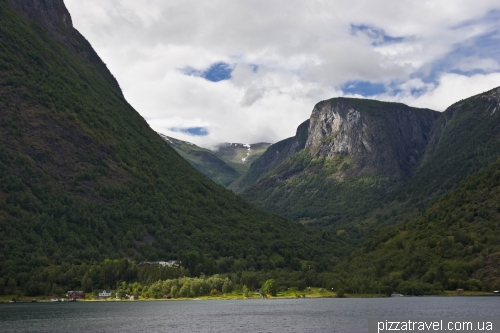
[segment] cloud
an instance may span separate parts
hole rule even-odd
[[[192,136],[207,136],[208,134],[208,132],[206,128],[200,127],[191,127],[187,128],[169,128],[170,131],[174,132],[178,132],[186,134]]]
[[[497,0],[455,0],[452,7],[448,0],[389,0],[365,1],[279,0],[270,2],[262,0],[237,1],[153,0],[65,0],[75,25],[91,43],[117,78],[127,99],[154,129],[184,140],[207,146],[222,141],[249,143],[261,141],[274,142],[293,135],[298,124],[308,118],[314,105],[321,100],[344,95],[397,100],[416,106],[425,106],[440,109],[479,90],[487,90],[500,84],[498,79],[500,52],[500,5]],[[195,136],[169,129],[206,128],[207,136]]]
[[[413,80],[404,85],[400,86],[401,90],[395,95],[382,94],[374,96],[373,98],[388,101],[395,101],[418,107],[429,108],[434,110],[443,111],[452,104],[458,101],[487,91],[495,87],[500,86],[500,73],[482,74],[478,74],[470,76],[452,73],[443,73],[439,78],[436,83],[425,83],[419,80]],[[421,91],[419,95],[411,92],[414,90]]]
[[[462,72],[466,72],[477,71],[477,70],[487,72],[491,72],[500,70],[500,64],[495,60],[491,58],[484,58],[482,59],[476,56],[466,57],[460,59],[455,63],[454,62],[452,69],[458,70]]]

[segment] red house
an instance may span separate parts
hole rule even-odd
[[[85,297],[85,293],[82,291],[68,291],[66,295],[67,298],[71,300],[82,299],[86,298]]]

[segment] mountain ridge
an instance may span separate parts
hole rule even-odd
[[[253,164],[248,173],[235,183],[243,186],[232,188],[245,198],[261,207],[294,220],[324,226],[358,225],[360,229],[366,229],[366,222],[381,223],[380,217],[385,216],[385,223],[394,223],[398,219],[407,219],[449,190],[453,188],[469,174],[492,162],[500,153],[500,131],[494,110],[499,101],[499,87],[489,91],[455,103],[442,113],[426,109],[415,109],[402,104],[359,99],[337,98],[319,102],[313,110],[308,131],[302,130],[302,137],[308,136],[304,147],[290,154],[275,164],[267,160],[265,154]],[[276,146],[269,146],[267,154],[276,150]],[[289,143],[294,137],[283,141]]]

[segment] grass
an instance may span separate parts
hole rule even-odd
[[[303,291],[297,291],[296,288],[290,288],[286,291],[281,291],[275,296],[267,295],[267,299],[288,299],[311,298],[336,298],[339,296],[334,292],[325,288],[323,292],[320,292],[318,287],[312,287]],[[249,295],[249,297],[245,297],[242,293],[232,292],[234,293],[201,296],[192,298],[184,298],[166,299],[162,298],[158,299],[152,298],[142,298],[142,297],[134,301],[172,301],[195,300],[244,300],[261,299],[260,295],[256,293]],[[458,293],[454,290],[450,290],[438,295],[427,295],[430,296],[444,296],[449,297],[472,296],[500,296],[491,292],[477,291],[465,291],[461,293]],[[50,296],[37,296],[33,297],[10,295],[0,295],[0,303],[9,303],[14,297],[20,301],[26,301],[36,300],[37,302],[50,300]],[[363,293],[359,294],[345,294],[343,298],[378,298],[387,297],[387,295],[381,294],[372,294]],[[79,301],[92,302],[115,302],[128,301],[130,300],[123,299],[119,300],[114,298],[100,300],[90,297],[88,297]],[[404,295],[407,297],[411,297],[411,295]]]

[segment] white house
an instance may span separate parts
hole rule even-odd
[[[106,298],[111,297],[112,291],[110,290],[100,290],[99,288],[98,293],[98,295],[99,299],[103,299]]]

